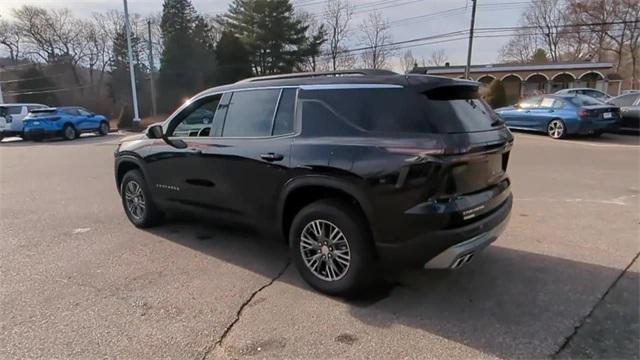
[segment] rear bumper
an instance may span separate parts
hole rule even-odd
[[[614,132],[618,130],[620,123],[619,119],[615,119],[611,121],[602,121],[582,120],[577,128],[575,132],[578,134],[585,135],[591,134],[597,132]]]
[[[408,241],[394,244],[382,243],[375,244],[380,259],[386,265],[406,267],[420,267],[425,266],[431,268],[449,268],[461,256],[481,250],[497,239],[507,225],[514,197],[509,193],[505,200],[490,214],[470,224],[456,228],[426,232]]]

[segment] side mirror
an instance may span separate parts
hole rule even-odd
[[[177,139],[172,140],[166,137],[163,131],[162,125],[158,124],[159,125],[153,125],[148,128],[146,133],[148,138],[153,139],[162,139],[166,143],[171,146],[179,149],[183,149],[187,147],[187,144],[183,140]]]
[[[151,139],[162,139],[163,137],[163,129],[161,125],[152,125],[154,126],[150,126],[147,130],[147,137]]]

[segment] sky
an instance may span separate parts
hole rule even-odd
[[[355,29],[373,9],[378,9],[390,23],[393,42],[430,36],[468,29],[470,24],[472,0],[350,0],[356,8],[351,26]],[[0,0],[0,17],[11,18],[11,9],[25,5],[34,5],[49,8],[69,8],[76,16],[89,16],[93,12],[99,12],[111,10],[123,10],[123,0]],[[475,28],[513,26],[517,26],[521,13],[529,6],[529,1],[521,0],[478,0]],[[458,40],[412,47],[410,49],[416,58],[428,58],[433,51],[444,49],[452,66],[466,63],[468,39],[457,36]],[[484,64],[497,62],[499,50],[509,37],[501,37],[475,38],[473,47],[472,64]],[[161,11],[163,0],[128,0],[129,11],[143,16]],[[191,0],[198,12],[210,14],[223,13],[228,7],[230,0]],[[314,14],[322,14],[323,0],[292,0],[295,7]],[[352,46],[358,46],[358,33],[354,30]],[[398,49],[398,53],[403,53],[406,49]]]

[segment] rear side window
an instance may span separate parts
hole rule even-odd
[[[7,107],[9,116],[10,115],[18,115],[22,113],[22,106],[11,106]]]
[[[280,92],[279,89],[269,89],[265,90],[253,90],[234,92],[232,96],[227,112],[222,135],[224,137],[255,137],[270,136],[275,109]]]
[[[273,135],[282,135],[292,133],[294,129],[294,113],[295,105],[296,89],[283,89],[281,94],[275,119],[274,118]]]
[[[579,95],[572,97],[568,100],[576,106],[580,107],[581,106],[602,105],[603,103],[591,97],[582,95]]]
[[[424,133],[433,131],[426,117],[423,95],[400,88],[378,88],[374,89],[337,89],[309,90],[301,91],[301,101],[303,121],[303,131],[317,135],[348,135],[365,132],[392,133]]]
[[[485,131],[502,124],[499,119],[486,103],[478,98],[477,87],[453,87],[446,89],[432,90],[427,94],[419,93],[411,89],[397,88],[306,90],[302,92],[301,99],[303,122],[303,131],[325,136],[369,133],[390,134],[448,133]]]
[[[534,97],[526,99],[525,99],[519,102],[519,107],[524,108],[528,108],[537,107],[540,102],[541,98],[539,97]]]

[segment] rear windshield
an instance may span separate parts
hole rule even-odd
[[[569,101],[576,106],[585,106],[598,105],[602,105],[603,103],[591,97],[582,95],[577,95],[575,96],[570,98]]]
[[[440,97],[418,93],[409,89],[399,88],[356,88],[352,89],[306,90],[300,92],[300,104],[302,105],[303,131],[325,136],[370,133],[449,133],[483,131],[488,130],[499,124],[499,119],[487,105],[474,94],[464,93],[440,92]]]

